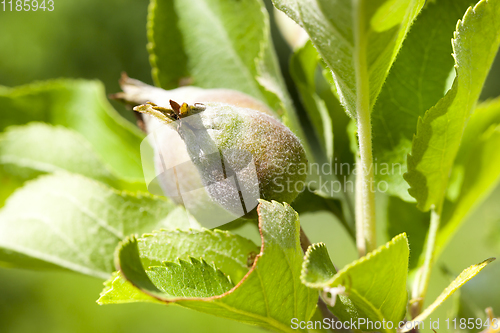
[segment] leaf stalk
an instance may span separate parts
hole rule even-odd
[[[353,2],[357,8],[354,11],[356,18],[355,32],[356,44],[355,52],[356,96],[356,107],[359,148],[359,167],[356,177],[356,235],[358,252],[360,256],[364,256],[368,252],[372,251],[376,249],[376,236],[375,203],[373,162],[372,143],[371,115],[370,102],[369,75],[367,69],[367,58],[366,60],[367,48],[366,41],[364,37],[365,25],[364,15],[361,0],[358,0]]]
[[[421,268],[421,272],[415,282],[414,294],[411,297],[416,301],[412,304],[411,313],[413,318],[421,313],[428,288],[433,265],[435,258],[435,246],[441,218],[441,214],[440,210],[432,209],[431,214],[430,226],[425,247],[425,258],[423,266]]]

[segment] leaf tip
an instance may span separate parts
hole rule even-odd
[[[493,257],[489,258],[482,262],[481,264],[485,264],[485,265],[489,264],[497,259],[495,258],[497,257]]]

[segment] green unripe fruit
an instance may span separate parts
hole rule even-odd
[[[189,156],[199,172],[203,184],[214,201],[235,215],[241,208],[242,203],[248,204],[242,197],[245,193],[254,194],[258,190],[257,197],[267,200],[275,200],[281,202],[292,202],[301,191],[306,177],[305,173],[300,171],[307,162],[305,152],[297,137],[286,127],[274,118],[259,111],[220,103],[210,103],[179,106],[176,102],[171,102],[172,108],[168,109],[149,104],[136,107],[136,111],[151,114],[170,126],[174,126],[185,143]],[[225,181],[234,174],[237,179],[237,184]],[[249,212],[257,205],[256,201],[245,213]]]
[[[151,133],[160,130],[163,134],[157,135],[154,144],[156,169],[159,174],[167,169],[168,173],[159,176],[159,181],[164,193],[180,203],[185,203],[183,191],[179,189],[179,184],[188,189],[205,189],[196,192],[194,200],[190,200],[188,210],[196,215],[218,214],[211,212],[210,200],[236,217],[253,217],[258,198],[291,203],[302,190],[305,183],[307,162],[305,152],[299,140],[290,130],[271,115],[268,107],[245,94],[224,89],[205,90],[192,87],[182,88],[166,91],[129,80],[121,98],[131,102],[148,100],[158,104],[162,101],[161,107],[149,102],[133,109],[144,114],[147,131]],[[166,97],[178,98],[188,94],[196,95],[198,104],[193,102],[193,97],[188,98],[190,105],[184,103],[180,105],[172,101],[165,104]],[[212,100],[227,100],[247,107],[240,107],[227,103],[219,103]],[[167,156],[168,164],[177,166],[169,169],[159,156]],[[183,163],[187,158],[192,162],[193,167]],[[164,132],[164,127],[170,130]]]

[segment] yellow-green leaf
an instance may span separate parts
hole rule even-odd
[[[494,258],[490,258],[478,264],[473,265],[466,269],[444,290],[432,304],[428,307],[419,315],[413,319],[414,323],[421,322],[425,319],[438,307],[455,292],[462,286],[471,279],[475,276],[485,267],[490,263],[496,259]],[[410,325],[408,325],[408,329],[405,324],[405,328],[401,331],[402,333],[407,332],[412,329]]]

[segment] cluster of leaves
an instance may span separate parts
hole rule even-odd
[[[139,146],[145,135],[120,117],[107,102],[100,82],[60,80],[13,88],[1,88],[0,163],[2,183],[0,198],[0,263],[7,266],[43,269],[64,269],[107,279],[99,304],[135,302],[171,303],[278,331],[291,331],[291,320],[306,321],[325,315],[317,308],[318,290],[338,319],[364,318],[395,323],[392,333],[408,311],[407,281],[424,263],[423,247],[431,208],[442,207],[443,226],[437,237],[437,252],[441,251],[467,216],[484,200],[500,180],[497,148],[500,143],[500,99],[475,105],[500,42],[500,0],[483,0],[471,7],[469,0],[440,0],[425,4],[424,0],[307,1],[293,0],[274,0],[274,5],[298,23],[311,38],[294,52],[289,69],[298,87],[313,133],[303,130],[280,73],[270,36],[269,17],[261,0],[153,0],[150,6],[148,30],[150,59],[156,84],[167,90],[186,82],[205,88],[232,88],[246,93],[273,107],[280,119],[301,138],[312,162],[324,162],[334,157],[351,164],[356,158],[355,124],[359,95],[364,93],[373,121],[373,153],[378,163],[399,164],[407,174],[380,174],[378,180],[389,183],[388,232],[392,241],[338,271],[331,261],[323,243],[310,246],[304,258],[300,242],[299,216],[289,204],[262,201],[258,207],[261,246],[231,232],[204,229],[180,207],[164,198],[147,194],[142,174]],[[352,199],[347,191],[330,197],[319,189],[293,203],[297,210],[326,209],[335,213],[353,235]],[[492,260],[467,268],[419,318],[423,318]],[[405,231],[411,240],[412,260],[409,264],[409,242]]]

